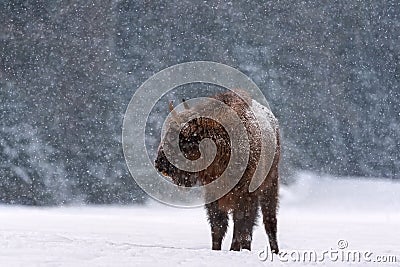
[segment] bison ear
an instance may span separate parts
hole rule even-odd
[[[174,110],[173,101],[170,101],[169,104],[169,111],[170,111],[173,118],[174,119],[176,120],[178,115],[176,111]]]
[[[188,104],[185,100],[186,99],[182,99],[182,101],[183,105],[186,110],[189,110],[190,108]]]

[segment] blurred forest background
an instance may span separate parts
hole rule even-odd
[[[135,90],[149,77],[168,66],[188,61],[205,60],[220,62],[239,69],[249,76],[263,91],[280,122],[283,134],[284,160],[282,167],[286,176],[297,170],[307,170],[339,176],[354,176],[400,179],[400,1],[389,1],[195,1],[119,1],[115,0],[81,1],[40,0],[32,1],[0,1],[0,203],[39,205],[51,205],[81,203],[142,203],[146,197],[128,173],[121,148],[121,131],[124,112]]]

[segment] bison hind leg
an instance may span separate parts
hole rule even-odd
[[[244,203],[239,203],[238,207],[233,210],[233,220],[234,224],[232,244],[230,250],[236,251],[240,251],[242,249],[251,250],[251,246],[254,224],[255,226],[258,212],[258,202],[251,197],[249,197],[249,201]]]
[[[277,196],[269,193],[264,193],[260,198],[260,204],[263,217],[263,221],[265,228],[265,230],[268,236],[269,242],[271,249],[271,251],[277,254],[279,251],[277,240],[277,212],[278,200]]]

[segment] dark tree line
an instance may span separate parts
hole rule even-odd
[[[121,129],[124,112],[134,90],[153,74],[176,63],[198,60],[218,61],[239,69],[253,79],[266,95],[282,126],[284,147],[284,169],[305,169],[345,176],[350,175],[398,178],[400,171],[400,39],[398,29],[400,22],[400,4],[396,1],[231,1],[116,1],[62,1],[39,0],[35,1],[0,1],[0,203],[19,203],[37,205],[79,202],[94,203],[126,203],[143,202],[144,195],[129,176],[123,157],[121,145]]]

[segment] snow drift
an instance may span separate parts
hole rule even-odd
[[[253,251],[228,252],[232,231],[231,226],[223,244],[223,251],[217,252],[210,249],[210,233],[204,209],[181,209],[165,206],[156,202],[151,201],[145,206],[120,207],[114,206],[102,206],[47,208],[33,208],[6,206],[0,207],[0,266],[161,266],[165,265],[202,266],[273,266],[278,265],[297,266],[311,263],[304,260],[294,261],[295,257],[286,257],[287,262],[283,263],[278,259],[261,261],[258,256],[268,243],[260,221],[254,232]],[[338,250],[338,240],[347,242],[347,249],[372,252],[371,263],[359,262],[363,265],[368,264],[372,266],[383,261],[381,256],[394,256],[385,261],[396,259],[397,263],[385,262],[382,266],[397,266],[400,261],[400,244],[399,215],[400,184],[384,180],[339,179],[331,177],[321,177],[307,173],[300,173],[296,183],[289,187],[281,187],[281,204],[278,219],[278,236],[282,250],[287,252],[313,250],[320,256],[326,250]],[[335,266],[352,265],[354,262],[338,262],[327,258],[317,264],[323,266]]]

